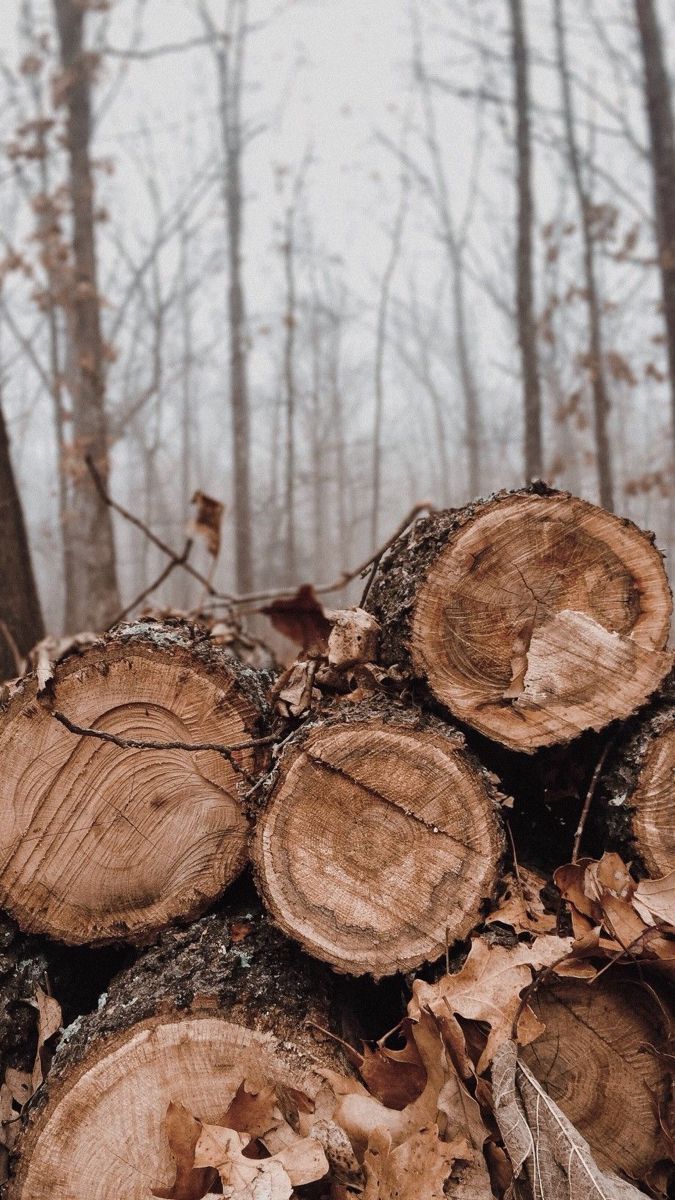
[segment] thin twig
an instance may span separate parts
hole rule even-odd
[[[571,864],[576,864],[578,857],[585,827],[600,776],[610,749],[616,739],[612,737],[606,742],[597,762],[589,785],[575,835],[571,859]]]
[[[164,582],[177,566],[183,566],[187,561],[194,542],[189,537],[180,556],[172,557],[154,581],[147,587],[129,604],[113,618],[107,628],[109,629],[123,620],[128,614],[132,612],[153,592]]]
[[[16,670],[17,675],[21,675],[24,668],[24,661],[19,651],[15,640],[7,624],[4,620],[0,620],[0,630],[6,642],[12,656]]]
[[[546,967],[541,969],[536,972],[531,982],[525,990],[523,994],[512,1024],[511,1035],[512,1040],[517,1041],[517,1032],[520,1019],[531,998],[543,983],[549,979],[559,965],[571,957],[571,953],[567,951]]]
[[[385,554],[412,523],[422,511],[430,512],[434,511],[434,505],[428,500],[415,505],[395,532],[387,541],[356,574],[362,574],[367,567],[372,564],[372,568],[366,583],[360,602],[360,607],[364,606],[369,594],[381,561]]]
[[[591,984],[595,984],[600,977],[620,960],[626,956],[635,959],[634,951],[641,943],[645,943],[655,936],[669,930],[671,928],[666,922],[658,922],[653,926],[648,926],[636,937],[613,956],[589,982]]]
[[[219,743],[205,742],[160,741],[125,738],[107,731],[81,726],[72,721],[61,711],[52,709],[50,714],[72,733],[81,736],[90,736],[115,745],[123,749],[185,750],[189,752],[212,751],[220,754],[228,760],[234,769],[244,776],[248,782],[253,783],[253,777],[233,758],[236,752],[272,744],[278,739],[272,735],[227,746]]]
[[[96,465],[90,455],[85,455],[85,462],[100,497],[106,505],[136,527],[159,549],[173,561],[177,563],[181,556],[161,539],[139,518],[111,497]],[[200,572],[187,560],[179,565],[197,580],[206,590],[209,595],[229,603],[233,599],[229,594],[220,592],[215,589],[204,574]]]

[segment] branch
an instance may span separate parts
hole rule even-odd
[[[120,622],[165,581],[177,566],[183,566],[187,563],[194,541],[189,537],[180,556],[173,556],[153,582],[147,587],[129,604],[119,613],[113,619],[107,627],[109,629]]]
[[[177,749],[190,752],[213,751],[225,757],[236,771],[243,775],[247,782],[253,783],[253,777],[233,758],[236,752],[273,744],[278,738],[272,735],[227,746],[219,743],[193,743],[177,741],[165,741],[145,740],[126,738],[106,731],[81,726],[72,721],[64,714],[58,710],[53,709],[50,714],[70,732],[79,736],[89,736],[115,745],[123,749],[153,749],[163,751]]]

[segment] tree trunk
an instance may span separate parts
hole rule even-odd
[[[2,583],[0,590],[0,679],[7,679],[16,676],[19,670],[18,658],[22,658],[45,633],[32,566],[22,507],[14,476],[4,415],[0,404],[0,579]]]
[[[57,664],[49,686],[50,706],[40,703],[39,679],[29,675],[0,713],[0,743],[3,766],[0,815],[0,900],[26,931],[43,933],[71,944],[141,940],[176,919],[199,915],[245,867],[248,824],[238,784],[250,787],[252,778],[265,764],[265,749],[251,746],[227,757],[214,749],[191,751],[180,747],[181,743],[247,744],[258,737],[265,708],[265,680],[210,642],[207,634],[178,621],[123,626],[79,653],[75,649]],[[162,748],[132,748],[68,730],[51,713],[52,707],[77,726],[125,739],[158,742]]]
[[[286,580],[291,583],[297,582],[296,501],[295,497],[296,475],[296,409],[297,405],[295,365],[296,303],[295,254],[295,204],[290,204],[286,216],[283,255],[286,290],[286,307],[284,317],[284,374],[286,407],[284,500],[285,504],[285,564]]]
[[[509,0],[512,26],[512,53],[515,88],[518,207],[517,229],[518,237],[516,260],[516,301],[518,332],[522,369],[524,405],[524,462],[526,483],[543,475],[541,395],[537,348],[536,322],[534,312],[533,261],[532,237],[534,216],[531,186],[531,147],[530,128],[529,67],[522,0]]]
[[[673,118],[671,88],[665,60],[662,36],[657,16],[654,0],[634,0],[643,61],[645,98],[650,136],[655,215],[669,367],[671,399],[671,428],[675,448],[675,132]]]
[[[284,749],[266,808],[258,819],[251,853],[261,895],[274,922],[312,954],[345,973],[382,976],[410,970],[441,956],[446,945],[466,936],[478,920],[482,902],[493,892],[504,847],[494,788],[478,763],[466,750],[462,736],[431,718],[374,702],[352,707],[305,726]]]
[[[189,1176],[194,1190],[173,1192],[177,1168],[168,1140],[168,1105],[183,1106],[199,1121],[237,1129],[270,1146],[269,1124],[251,1127],[257,1092],[259,1121],[266,1090],[271,1090],[269,1112],[276,1103],[284,1113],[283,1131],[292,1137],[290,1126],[301,1127],[320,1090],[327,1087],[320,1066],[344,1066],[332,1043],[313,1028],[335,1025],[326,975],[255,915],[209,915],[188,930],[170,933],[113,982],[94,1013],[75,1022],[57,1050],[46,1084],[31,1107],[10,1187],[10,1200],[89,1200],[94,1195],[146,1200],[151,1194],[199,1196],[214,1190],[208,1177]],[[329,1122],[323,1122],[324,1135],[329,1142]]]
[[[620,747],[608,767],[602,782],[601,794],[604,800],[602,814],[611,845],[653,877],[658,878],[670,872],[675,862],[675,794],[673,790],[673,779],[675,772],[675,708],[671,686],[669,695],[637,718],[632,727],[622,735]]]
[[[537,991],[531,1006],[546,1028],[539,1038],[521,1051],[522,1059],[590,1145],[599,1167],[623,1173],[631,1178],[642,1179],[659,1159],[668,1157],[668,1149],[658,1118],[658,1108],[666,1112],[668,1092],[668,1067],[658,1051],[666,1049],[667,1025],[664,1008],[657,1000],[653,988],[624,976],[617,981],[613,976],[597,981],[565,980]]]
[[[74,0],[53,0],[60,44],[61,92],[66,111],[66,146],[68,152],[73,231],[73,281],[71,295],[66,299],[74,374],[73,403],[73,451],[76,478],[73,499],[72,562],[75,593],[71,611],[65,615],[70,629],[106,628],[120,607],[116,576],[114,539],[110,511],[98,493],[83,461],[89,454],[104,477],[107,473],[109,441],[105,409],[104,345],[101,330],[94,233],[93,182],[89,150],[91,136],[90,67],[83,43],[84,8]]]
[[[415,677],[425,680],[431,694],[457,717],[506,747],[529,752],[543,745],[569,741],[586,729],[601,729],[614,719],[627,717],[656,690],[672,662],[666,648],[672,600],[661,557],[651,538],[632,525],[586,502],[538,484],[517,492],[504,492],[460,510],[436,513],[418,523],[396,544],[384,562],[366,605],[382,623],[382,661],[402,664]]]
[[[558,67],[561,88],[567,153],[578,203],[582,230],[584,283],[587,304],[589,339],[587,357],[587,367],[591,385],[593,404],[593,417],[599,497],[600,503],[610,511],[614,509],[614,494],[612,457],[607,426],[610,405],[606,379],[601,313],[601,303],[597,288],[591,198],[587,190],[583,177],[577,141],[570,74],[568,64],[562,0],[554,0],[554,17]]]
[[[216,53],[219,90],[219,112],[223,159],[223,187],[228,255],[228,300],[230,405],[232,428],[232,469],[236,588],[241,593],[252,592],[254,584],[250,465],[251,446],[247,359],[247,321],[242,262],[243,219],[241,102],[243,83],[243,63],[247,32],[247,0],[236,0],[231,10],[236,13],[236,29],[232,36],[217,35],[213,26],[209,24],[211,34],[218,37]]]

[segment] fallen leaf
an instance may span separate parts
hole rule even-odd
[[[407,1017],[398,1028],[405,1041],[403,1048],[394,1051],[386,1045],[386,1039],[380,1040],[374,1050],[365,1045],[362,1053],[353,1052],[353,1061],[370,1093],[390,1108],[401,1109],[419,1097],[425,1086],[427,1075],[411,1030],[413,1022]]]
[[[498,1046],[511,1039],[513,1026],[521,1006],[521,993],[532,981],[535,971],[562,963],[572,952],[572,939],[545,935],[536,939],[532,945],[519,942],[513,949],[493,944],[481,938],[474,938],[467,959],[459,972],[445,975],[436,983],[430,984],[420,980],[415,981],[409,1013],[413,1017],[426,1008],[442,1017],[446,1009],[470,1021],[485,1021],[491,1029],[476,1068],[479,1074],[488,1067]],[[538,1036],[543,1027],[527,1004],[519,1015],[517,1033],[520,1044],[528,1044]],[[571,964],[571,971],[582,976],[594,972],[581,964]]]
[[[294,1187],[320,1180],[328,1171],[328,1162],[322,1146],[313,1138],[298,1139],[288,1148],[267,1158],[250,1158],[242,1154],[252,1139],[232,1129],[205,1124],[201,1128],[195,1151],[195,1164],[200,1167],[215,1167],[224,1185],[233,1189],[233,1195],[244,1200],[290,1200]]]
[[[657,879],[645,879],[638,884],[633,895],[633,904],[639,914],[646,923],[662,922],[675,928],[675,868],[665,876]]]
[[[293,664],[277,681],[273,689],[273,695],[276,710],[283,716],[287,717],[292,716],[298,717],[309,711],[315,699],[320,700],[320,694],[313,687],[316,670],[316,660],[311,659],[306,661],[300,660]]]
[[[364,1171],[366,1183],[362,1200],[426,1200],[444,1200],[444,1185],[456,1160],[463,1155],[470,1157],[466,1143],[451,1145],[441,1142],[435,1126],[414,1133],[398,1146],[392,1147],[391,1136],[385,1129],[377,1129],[373,1131],[364,1155]]]
[[[156,1187],[151,1189],[151,1194],[164,1200],[200,1200],[216,1181],[217,1176],[211,1164],[197,1165],[195,1161],[195,1152],[202,1129],[201,1123],[192,1116],[184,1105],[171,1101],[168,1107],[165,1119],[165,1129],[171,1153],[174,1160],[176,1173],[173,1185],[169,1188]]]
[[[292,597],[278,597],[260,611],[267,615],[276,630],[298,644],[303,651],[315,654],[326,654],[331,630],[331,624],[321,603],[310,585],[302,585]]]
[[[589,1146],[524,1064],[519,1061],[516,1044],[509,1040],[500,1046],[494,1056],[492,1073],[496,1119],[516,1177],[525,1174],[534,1200],[630,1200],[639,1200],[644,1194],[617,1175],[601,1171],[594,1160]]]
[[[486,919],[486,924],[500,923],[512,927],[516,933],[530,933],[541,934],[554,932],[556,928],[557,915],[546,911],[540,894],[546,883],[545,879],[535,872],[519,866],[517,877],[513,873],[504,879],[505,889],[495,910]]]

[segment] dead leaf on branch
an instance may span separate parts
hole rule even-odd
[[[225,507],[222,502],[198,490],[192,496],[191,503],[196,506],[197,511],[191,523],[191,527],[194,533],[203,538],[209,553],[215,560],[219,555],[221,541],[221,528]]]
[[[303,651],[318,655],[326,655],[331,626],[323,607],[311,585],[302,585],[292,597],[279,597],[260,610],[268,616],[275,630],[299,645]]]
[[[623,1200],[639,1200],[645,1194],[613,1173],[601,1171],[595,1162],[590,1147],[523,1063],[519,1062],[516,1044],[510,1040],[502,1044],[495,1053],[492,1069],[495,1114],[516,1178],[524,1172],[534,1200]]]

